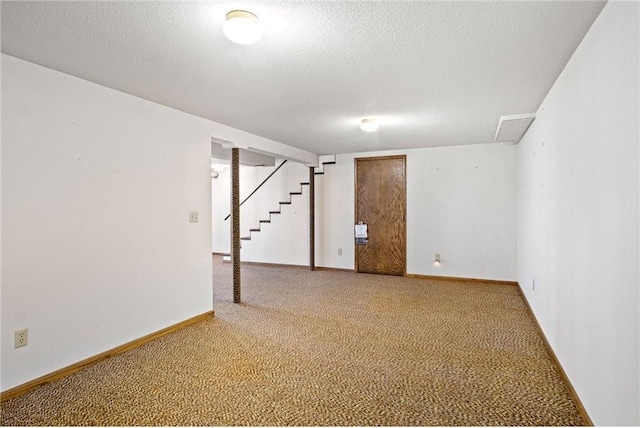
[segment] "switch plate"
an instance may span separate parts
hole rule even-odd
[[[15,331],[14,334],[14,349],[22,347],[27,346],[28,342],[28,329],[24,329]]]
[[[196,211],[193,211],[192,213],[191,211],[189,215],[190,223],[198,223],[198,212]]]

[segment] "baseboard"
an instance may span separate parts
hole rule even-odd
[[[260,262],[242,261],[241,260],[241,265],[245,265],[261,267],[265,267],[286,268],[309,268],[309,266],[307,265],[282,264],[278,263]]]
[[[3,402],[22,395],[38,387],[62,378],[79,371],[97,362],[138,347],[158,338],[200,321],[214,314],[212,310],[202,314],[188,319],[145,336],[119,346],[48,374],[0,393],[0,401]]]
[[[317,266],[316,265],[315,270],[320,271],[325,271],[340,272],[355,273],[354,269],[341,268],[327,267]]]
[[[259,267],[282,268],[309,269],[309,265],[303,265],[285,264],[279,263],[261,262],[241,261],[241,265],[254,266]],[[314,270],[319,271],[332,271],[349,272],[353,273],[355,271],[352,269],[347,269],[335,268],[327,267],[315,266]]]
[[[309,268],[309,265],[303,265],[283,264],[279,263],[257,262],[241,261],[241,265],[246,265],[262,267],[288,268]],[[356,272],[352,269],[337,268],[329,267],[315,266],[314,270],[319,271],[325,271],[346,272],[353,273]]]
[[[241,259],[241,265],[247,265],[263,267],[267,267],[290,268],[302,268],[309,267],[306,265],[282,264],[278,263],[259,262],[243,261]],[[222,256],[229,255],[229,253],[223,253],[213,252],[212,254],[215,256]]]
[[[524,301],[528,311],[535,322],[538,331],[548,352],[557,368],[563,380],[569,391],[571,398],[584,422],[584,426],[594,426],[592,421],[582,403],[577,393],[573,387],[568,377],[549,342],[528,301],[519,283],[517,283],[518,289]]]
[[[409,278],[414,278],[436,280],[452,281],[467,282],[474,282],[495,284],[502,285],[518,286],[518,283],[516,281],[496,280],[473,278],[456,277],[444,276],[424,275],[420,274],[406,274],[405,276]]]

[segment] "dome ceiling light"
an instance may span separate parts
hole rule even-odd
[[[223,25],[223,31],[226,37],[236,44],[248,45],[256,43],[260,39],[262,35],[257,16],[250,12],[242,10],[234,10],[227,13],[225,22]]]
[[[376,119],[370,118],[365,118],[367,119],[362,119],[360,126],[361,130],[365,131],[366,132],[374,132],[378,130],[379,125]]]

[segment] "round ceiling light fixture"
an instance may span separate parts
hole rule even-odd
[[[235,43],[245,45],[255,44],[260,39],[262,35],[257,16],[250,12],[242,10],[234,10],[227,13],[225,22],[223,25],[223,31],[225,36]]]
[[[365,131],[366,132],[374,132],[378,130],[379,125],[376,119],[370,118],[365,118],[367,119],[362,119],[360,126],[361,130]]]

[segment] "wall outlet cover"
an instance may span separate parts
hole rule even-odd
[[[21,329],[23,330],[18,330],[14,332],[14,349],[22,347],[27,346],[28,342],[28,329]]]

